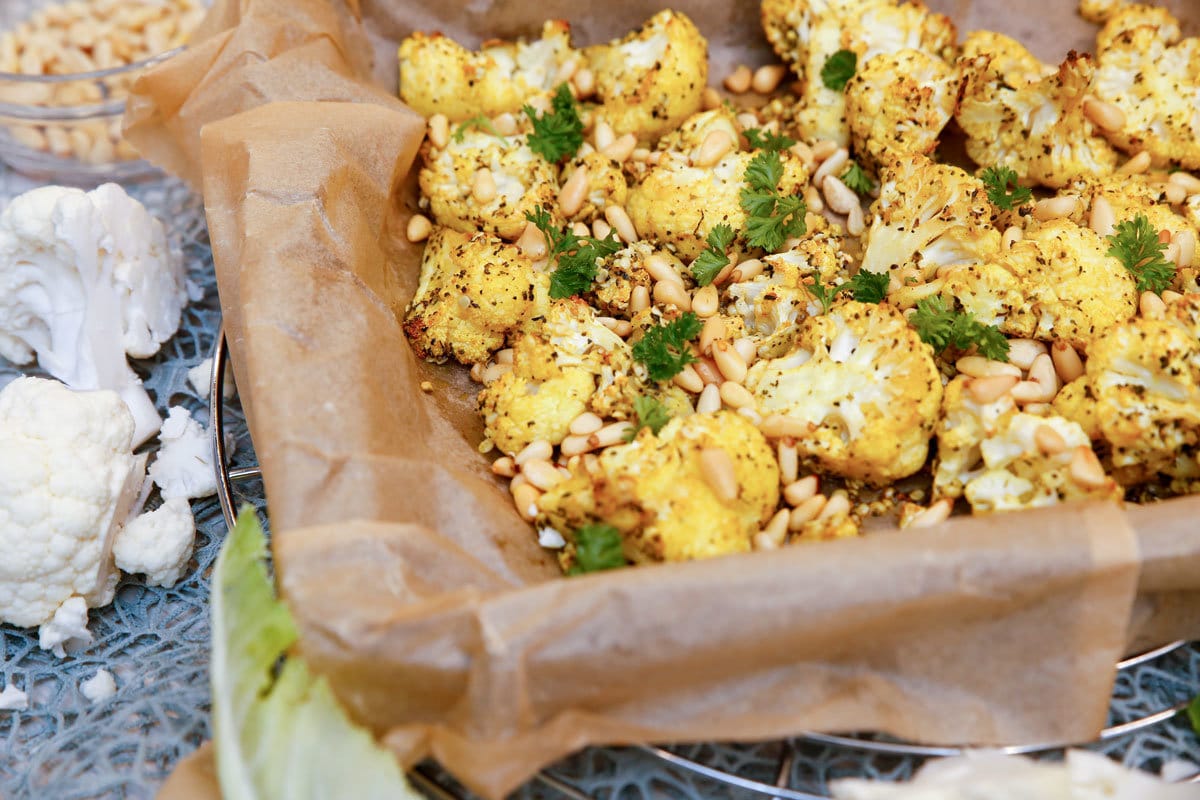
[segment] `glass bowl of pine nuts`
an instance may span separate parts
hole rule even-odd
[[[40,180],[80,185],[133,180],[156,173],[120,135],[128,88],[143,71],[180,51],[207,11],[205,0],[0,0],[0,160],[15,170]]]

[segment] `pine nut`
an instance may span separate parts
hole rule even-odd
[[[534,487],[526,482],[517,486],[512,494],[515,506],[520,516],[527,522],[532,522],[538,514],[537,502],[542,494]]]
[[[743,382],[748,370],[747,365],[738,352],[725,339],[713,343],[713,357],[719,370],[726,379],[739,384]]]
[[[719,304],[719,295],[716,287],[710,284],[697,290],[693,296],[691,303],[692,309],[700,318],[708,318],[713,316],[717,312]]]
[[[518,130],[516,119],[513,114],[506,112],[495,117],[492,121],[493,126],[497,132],[502,136],[512,136],[516,134]]]
[[[712,87],[706,87],[702,94],[702,109],[707,111],[722,107],[722,98],[718,90]]]
[[[596,123],[594,134],[594,144],[597,150],[601,151],[615,140],[616,136],[611,126],[608,122],[602,120]]]
[[[563,476],[549,461],[538,459],[531,459],[522,466],[522,473],[530,484],[543,491],[548,491],[563,481]]]
[[[1159,296],[1150,291],[1143,291],[1139,300],[1139,309],[1142,316],[1148,319],[1162,319],[1165,313],[1165,304]]]
[[[678,386],[686,391],[696,394],[702,392],[705,385],[703,381],[692,365],[688,364],[683,370],[674,376],[672,380]]]
[[[491,467],[492,473],[499,476],[511,478],[517,474],[515,463],[511,457],[507,456],[503,456],[495,460]]]
[[[667,281],[676,283],[682,288],[684,284],[684,280],[666,257],[654,252],[645,259],[643,265],[646,271],[655,281],[662,282]]]
[[[775,513],[759,535],[760,536],[774,543],[778,546],[785,542],[789,525],[789,512],[785,509],[780,509]]]
[[[789,529],[795,531],[817,518],[827,504],[827,498],[823,495],[817,494],[800,502],[790,513],[788,523]]]
[[[471,380],[477,383],[483,383],[483,375],[482,375],[484,367],[483,363],[474,363],[469,370],[469,376]]]
[[[764,264],[760,259],[755,258],[740,262],[734,270],[731,277],[734,283],[746,281],[751,281],[763,272]]]
[[[720,500],[727,503],[735,501],[740,493],[733,460],[725,450],[720,448],[703,448],[699,455],[701,474],[707,485]]]
[[[697,413],[713,413],[720,410],[722,403],[718,386],[717,384],[709,384],[704,387],[700,394],[695,407]]]
[[[805,186],[802,191],[808,211],[815,213],[821,213],[824,209],[825,203],[816,187],[810,184]]]
[[[638,240],[638,234],[632,222],[624,208],[614,205],[610,205],[605,208],[604,214],[605,218],[621,238],[628,244],[632,244]]]
[[[738,383],[726,380],[719,388],[720,396],[724,404],[734,409],[753,409],[755,405],[755,398],[745,387]]]
[[[594,448],[601,448],[624,442],[625,436],[636,428],[631,422],[621,421],[607,425],[588,437],[588,443]]]
[[[849,161],[849,152],[844,148],[839,148],[835,153],[822,162],[813,176],[812,183],[817,186],[822,186],[826,177],[834,176],[842,171],[842,170]]]
[[[558,200],[560,208],[565,216],[570,217],[578,213],[586,200],[589,188],[589,176],[586,166],[580,165],[563,184],[560,190]]]
[[[724,87],[733,94],[742,94],[746,92],[751,88],[753,76],[749,67],[744,65],[738,65],[732,73],[726,77],[723,83]]]
[[[1103,488],[1109,485],[1109,480],[1102,467],[1092,450],[1087,445],[1080,445],[1075,449],[1068,469],[1068,473],[1075,483],[1085,489],[1096,489]]]
[[[1200,194],[1200,178],[1187,172],[1180,171],[1168,175],[1168,181],[1179,185],[1183,187],[1188,195]]]
[[[472,186],[472,196],[478,203],[487,204],[494,200],[497,194],[497,188],[491,170],[487,168],[482,168],[475,173]]]
[[[990,360],[981,356],[965,356],[958,359],[955,366],[959,372],[975,378],[1003,375],[1013,376],[1019,379],[1022,377],[1021,369],[1014,364]]]
[[[623,163],[629,159],[637,147],[637,139],[635,135],[630,133],[626,133],[616,139],[610,144],[599,152],[604,156],[619,163]]]
[[[1010,375],[998,375],[987,377],[970,379],[966,385],[966,390],[978,404],[989,404],[999,399],[1014,388],[1020,380]]]
[[[691,300],[685,289],[680,284],[670,281],[659,281],[654,285],[653,298],[661,306],[673,305],[681,311],[686,312],[691,310]]]
[[[560,450],[563,455],[568,457],[581,455],[591,451],[594,447],[589,440],[590,434],[588,436],[580,435],[570,435],[564,438],[560,446]]]
[[[539,459],[547,461],[551,459],[553,452],[553,448],[549,441],[538,439],[526,445],[514,458],[515,465],[522,466],[528,461],[534,459]]]
[[[506,348],[498,351],[494,354],[494,359],[497,364],[504,364],[513,365],[515,358],[515,354],[513,348]]]
[[[1047,352],[1046,346],[1041,342],[1030,339],[1009,339],[1009,362],[1022,370],[1028,370],[1037,356]]]
[[[911,528],[923,528],[932,527],[946,521],[949,517],[953,507],[953,500],[946,498],[937,501],[927,508],[918,512],[910,518],[906,527]]]
[[[428,218],[421,214],[414,214],[410,219],[407,225],[406,232],[406,236],[409,242],[416,243],[426,240],[432,232],[432,223]]]
[[[811,171],[816,162],[811,148],[803,142],[798,141],[789,148],[790,152],[802,161],[807,169]]]
[[[778,543],[765,531],[760,531],[752,537],[752,549],[757,552],[776,550],[781,546],[782,542]]]
[[[573,420],[568,427],[569,432],[573,435],[580,436],[586,436],[596,432],[602,428],[604,424],[602,419],[594,413],[590,412],[585,412]]]
[[[839,148],[838,144],[832,140],[824,139],[818,141],[812,145],[811,150],[815,161],[819,163],[824,161],[835,154]]]
[[[447,146],[449,139],[449,122],[447,117],[442,114],[435,114],[428,120],[428,137],[433,146],[439,149],[443,149]]]
[[[570,59],[560,64],[554,78],[554,85],[569,82],[579,67],[579,63],[574,59]]]
[[[864,213],[861,206],[855,205],[851,210],[847,217],[846,231],[853,236],[861,236],[865,230],[865,224]]]
[[[1151,165],[1151,157],[1148,151],[1142,151],[1135,155],[1115,171],[1120,174],[1140,174],[1146,172]]]
[[[849,214],[852,208],[860,204],[856,193],[847,187],[841,179],[830,174],[822,181],[822,188],[825,199],[832,211],[841,214]]]
[[[719,316],[714,316],[706,319],[698,339],[698,348],[702,354],[708,354],[713,345],[717,340],[725,337],[726,329],[726,325],[724,319]]]
[[[1089,220],[1089,226],[1102,237],[1106,237],[1112,234],[1115,228],[1115,212],[1110,202],[1102,195],[1093,196]]]
[[[819,484],[818,478],[814,475],[809,475],[802,479],[796,480],[786,485],[783,490],[784,498],[789,505],[796,507],[817,495]]]
[[[757,347],[753,340],[747,337],[742,337],[735,340],[732,344],[734,349],[748,367],[752,365],[757,358]]]
[[[1062,386],[1051,355],[1043,354],[1036,357],[1030,367],[1028,374],[1029,380],[1042,386],[1048,395],[1040,402],[1049,402],[1057,393]]]
[[[709,132],[695,152],[692,161],[693,166],[700,167],[710,167],[720,162],[733,147],[735,143],[731,137],[725,130],[718,129]]]
[[[691,364],[701,378],[707,388],[708,385],[719,385],[725,381],[714,361],[709,357],[705,356],[701,356],[697,361]]]
[[[1083,101],[1082,108],[1084,115],[1102,131],[1111,133],[1123,130],[1126,123],[1126,115],[1118,106],[1101,100],[1088,94]]]
[[[1079,201],[1079,197],[1075,195],[1063,195],[1055,197],[1043,199],[1034,204],[1032,215],[1037,221],[1047,221],[1070,216],[1077,208]]]
[[[1165,198],[1169,204],[1176,205],[1182,204],[1187,198],[1187,193],[1184,187],[1176,183],[1168,182],[1163,189],[1163,193]]]
[[[637,285],[632,288],[629,304],[629,310],[631,314],[637,314],[649,308],[650,304],[650,295],[647,286]]]
[[[1069,343],[1062,341],[1055,341],[1051,349],[1050,354],[1059,379],[1064,383],[1069,383],[1084,374],[1084,366],[1076,350]]]
[[[1175,233],[1172,238],[1172,243],[1178,247],[1178,258],[1176,262],[1178,267],[1183,268],[1191,266],[1195,260],[1196,246],[1196,234],[1189,230],[1184,230]]]
[[[585,223],[581,222],[576,222],[571,225],[571,230],[573,234],[579,237],[585,237],[590,235],[591,231]]]
[[[1016,226],[1010,226],[1003,232],[1001,245],[1003,250],[1008,250],[1017,242],[1023,240],[1023,233],[1022,229]]]
[[[595,77],[593,71],[587,68],[583,68],[576,71],[572,77],[572,84],[576,90],[578,98],[585,98],[591,95],[595,90]]]
[[[1034,432],[1034,440],[1039,450],[1046,455],[1056,455],[1066,450],[1067,444],[1065,440],[1054,428],[1049,425],[1044,424],[1038,426]]]
[[[497,380],[503,375],[507,373],[512,372],[513,368],[511,365],[489,364],[484,367],[482,373],[482,379],[484,384],[489,384]]]
[[[532,222],[528,222],[516,242],[516,246],[527,256],[534,259],[539,259],[545,257],[549,251],[543,234]]]
[[[838,515],[850,513],[851,505],[848,497],[844,491],[840,490],[829,497],[817,517],[819,519],[825,519],[834,517]]]
[[[607,239],[612,228],[604,219],[597,218],[592,224],[593,235],[599,239]]]
[[[738,114],[735,118],[738,124],[743,130],[759,126],[759,120],[757,115],[751,111],[745,111]]]
[[[777,446],[777,460],[779,465],[782,484],[789,485],[796,482],[798,477],[798,450],[793,444],[782,439]]]
[[[759,94],[768,95],[774,92],[787,74],[787,68],[782,65],[774,64],[760,67],[754,72],[751,84],[752,89]]]
[[[768,438],[804,438],[810,435],[817,428],[813,423],[801,421],[782,414],[771,414],[763,419],[759,427],[762,434]]]

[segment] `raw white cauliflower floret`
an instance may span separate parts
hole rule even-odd
[[[556,215],[557,201],[557,168],[530,149],[523,133],[500,137],[484,131],[469,129],[462,132],[461,140],[453,136],[443,150],[430,145],[419,179],[422,194],[429,199],[431,213],[438,224],[470,235],[480,231],[511,241],[519,237],[528,222],[526,215],[541,206]],[[482,203],[472,191],[475,176],[482,169],[489,169],[496,188],[494,197]]]
[[[113,547],[113,554],[117,566],[125,573],[146,575],[146,585],[170,588],[176,584],[185,572],[192,553],[195,534],[195,523],[188,501],[180,496],[165,500],[163,505],[132,520],[117,534]]]
[[[902,3],[897,0],[764,0],[761,7],[763,28],[774,50],[798,74],[801,91],[795,121],[805,140],[831,139],[843,146],[849,143],[845,94],[826,87],[820,74],[828,58],[841,49],[856,53],[858,65],[863,66],[875,56],[907,49],[921,51],[935,58],[951,58],[957,33],[949,17],[932,13],[920,2]]]
[[[54,613],[52,618],[39,627],[39,647],[44,650],[49,650],[60,659],[66,656],[66,648],[84,647],[93,641],[93,636],[87,627],[88,619],[88,601],[82,596],[72,596],[63,602]],[[106,605],[112,599],[112,588],[106,589],[106,597],[96,605]]]
[[[912,154],[928,155],[936,148],[941,131],[952,117],[957,100],[958,76],[954,69],[944,61],[919,50],[907,49],[876,55],[859,68],[845,88],[846,112],[852,146],[859,159],[876,171],[895,158]]]
[[[682,561],[748,551],[752,538],[774,513],[779,497],[779,470],[772,449],[758,429],[742,416],[728,410],[673,418],[656,436],[646,427],[628,444],[606,448],[596,458],[580,460],[570,477],[539,498],[539,523],[567,533],[591,522],[601,521],[616,527],[622,536],[625,556],[635,562]],[[734,472],[734,489],[728,497],[720,495],[706,478],[701,455],[712,450],[724,451]],[[563,555],[570,560],[570,548]]]
[[[133,417],[118,395],[110,391],[74,392],[55,381],[22,377],[11,382],[0,394],[0,530],[0,621],[23,627],[42,625],[70,598],[77,597],[94,607],[111,600],[113,569],[110,552],[113,538],[128,516],[143,484],[145,456],[132,455]]]
[[[663,10],[622,39],[584,49],[584,54],[594,75],[598,118],[607,121],[618,135],[632,132],[641,141],[652,142],[701,108],[702,94],[707,82],[707,43],[690,19],[678,11]]]
[[[1165,9],[1141,5],[1129,5],[1114,12],[1098,35],[1094,93],[1100,100],[1113,104],[1124,113],[1124,125],[1118,129],[1103,131],[1113,144],[1130,153],[1149,152],[1155,164],[1177,162],[1188,168],[1200,167],[1200,37],[1181,38],[1179,22]]]
[[[960,59],[958,64],[962,79],[961,96],[955,118],[967,137],[966,148],[968,155],[980,166],[1007,166],[1025,181],[1058,188],[1079,177],[1107,175],[1117,166],[1117,153],[1083,112],[1083,99],[1092,89],[1095,67],[1090,57],[1072,52],[1055,73],[1035,83],[1013,86],[1005,82],[1004,72],[987,55]]]
[[[555,88],[559,71],[565,63],[583,60],[571,47],[569,25],[563,21],[547,21],[543,27],[541,38],[530,42],[495,42],[474,53],[441,34],[414,33],[403,41],[398,49],[401,99],[426,118],[441,112],[452,121],[464,120],[479,114],[491,117],[507,112],[516,112],[536,97],[549,95]]]
[[[441,227],[434,229],[425,246],[418,287],[405,315],[404,326],[416,354],[423,359],[440,362],[452,357],[465,365],[485,362],[491,353],[503,347],[506,337],[548,302],[549,275],[534,270],[532,260],[517,247],[481,232],[471,236]]]
[[[1055,415],[1041,416],[1018,412],[1008,394],[984,404],[974,398],[969,388],[973,379],[959,375],[946,388],[943,403],[943,417],[938,429],[938,459],[935,467],[934,492],[937,497],[966,497],[975,513],[1033,508],[1082,499],[1120,499],[1123,493],[1115,481],[1099,476],[1082,483],[1072,475],[1072,463],[1079,458],[1100,469],[1086,432],[1077,423]]]
[[[781,414],[809,425],[812,433],[795,441],[801,457],[823,472],[880,485],[911,475],[923,466],[940,405],[943,387],[930,350],[909,326],[901,313],[890,305],[845,301],[837,303],[827,314],[805,318],[797,328],[795,349],[784,357],[755,363],[744,383],[755,394],[760,414]]]
[[[163,498],[197,499],[214,495],[217,489],[216,475],[212,460],[212,450],[209,438],[202,425],[194,419],[186,408],[176,406],[171,408],[159,434],[161,446],[149,470],[149,476],[160,489]]]
[[[161,422],[142,383],[126,362],[126,354],[137,358],[151,357],[177,330],[190,294],[179,251],[171,248],[162,224],[116,184],[105,184],[90,192],[58,186],[41,187],[17,197],[0,214],[0,355],[19,365],[31,363],[35,356],[43,369],[76,390],[108,389],[118,392],[127,403],[135,420],[134,447],[152,437]]]
[[[872,207],[873,220],[865,235],[865,247],[861,269],[878,273],[891,273],[893,289],[905,290],[910,285],[933,279],[939,267],[985,261],[1000,250],[1000,233],[989,224],[994,208],[988,200],[985,187],[978,179],[958,167],[931,162],[926,156],[914,155],[896,161],[883,173],[879,199]]]

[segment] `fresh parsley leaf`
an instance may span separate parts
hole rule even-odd
[[[807,287],[809,291],[822,305],[823,313],[827,314],[836,296],[840,291],[842,287],[828,287],[821,283],[819,278],[812,284]]]
[[[1200,695],[1196,695],[1186,708],[1185,712],[1193,730],[1198,735],[1200,735]]]
[[[733,229],[728,224],[717,224],[709,233],[706,240],[708,246],[695,260],[690,267],[698,286],[708,286],[716,277],[730,262],[726,252],[735,237]]]
[[[633,400],[634,410],[637,416],[637,425],[625,434],[624,441],[631,442],[642,428],[650,428],[656,436],[672,417],[668,408],[657,399],[647,396],[639,396]]]
[[[839,289],[850,290],[855,301],[867,303],[880,303],[885,299],[890,283],[890,276],[886,273],[876,273],[861,269],[848,283],[842,285]]]
[[[868,195],[874,187],[874,183],[870,177],[856,161],[851,161],[846,171],[841,174],[840,179],[846,186],[858,194],[864,196]]]
[[[494,126],[489,118],[482,114],[480,114],[463,121],[457,126],[452,137],[456,143],[462,143],[466,132],[471,128],[480,129],[500,139],[504,142],[507,142],[504,136],[500,134]]]
[[[840,49],[827,58],[821,70],[821,80],[828,89],[836,91],[843,91],[850,78],[855,75],[857,64],[857,55],[852,50]]]
[[[1137,278],[1137,291],[1152,291],[1159,294],[1170,286],[1175,274],[1175,264],[1165,258],[1166,243],[1159,241],[1157,232],[1144,214],[1138,214],[1131,220],[1122,221],[1116,225],[1114,232],[1106,238],[1110,245],[1107,255],[1117,258]]]
[[[1002,210],[1012,210],[1032,200],[1032,193],[1030,189],[1019,185],[1019,177],[1014,170],[1006,166],[985,168],[980,175],[980,180],[984,183],[989,200],[996,206]]]
[[[567,575],[577,575],[591,572],[624,567],[627,563],[623,553],[620,533],[614,526],[603,523],[593,523],[580,528],[574,533],[575,551],[575,563],[568,569]]]
[[[604,239],[577,236],[569,230],[560,231],[553,225],[550,215],[539,205],[533,212],[527,212],[526,219],[537,226],[546,240],[550,256],[557,264],[551,275],[549,294],[552,299],[561,299],[585,293],[591,288],[598,271],[597,260],[613,255],[623,246],[614,231]]]
[[[760,247],[770,252],[776,252],[787,238],[803,235],[807,231],[805,219],[807,207],[802,197],[795,195],[782,196],[777,188],[783,173],[782,161],[777,151],[765,150],[755,155],[746,169],[744,177],[747,185],[742,188],[739,202],[748,215],[744,236],[746,242],[753,247]]]
[[[552,100],[552,111],[539,116],[537,110],[528,105],[523,106],[523,111],[530,120],[534,130],[526,139],[530,148],[552,163],[557,163],[567,158],[573,157],[583,144],[583,125],[579,115],[577,104],[566,83],[560,84]]]
[[[974,346],[981,355],[992,360],[1008,361],[1009,343],[997,327],[981,324],[971,314],[948,309],[940,295],[918,301],[915,313],[909,318],[920,338],[938,353],[951,346],[961,350],[967,350]]]
[[[756,128],[750,128],[743,132],[752,148],[774,151],[785,150],[796,144],[796,140],[786,136]]]
[[[687,343],[699,334],[703,325],[698,316],[691,312],[687,312],[674,321],[648,329],[640,340],[632,346],[633,357],[647,367],[649,378],[655,381],[667,381],[698,359],[686,348]]]

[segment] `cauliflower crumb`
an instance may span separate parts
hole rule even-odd
[[[106,670],[100,669],[92,677],[84,680],[79,685],[81,694],[93,704],[100,703],[113,697],[116,692],[116,682],[111,673]]]
[[[0,711],[19,711],[28,709],[28,695],[23,691],[11,684],[7,684],[0,693]]]
[[[176,406],[170,408],[159,435],[162,445],[149,470],[150,477],[159,488],[165,499],[177,498],[194,499],[211,496],[216,493],[216,477],[208,435],[202,425],[191,417],[190,412],[185,407]]]
[[[538,541],[540,546],[549,549],[563,549],[566,545],[566,541],[562,534],[553,527],[546,526],[539,529],[538,534]]]
[[[44,650],[51,650],[56,657],[63,658],[66,654],[66,648],[77,649],[85,646],[93,642],[93,637],[87,627],[88,617],[88,606],[84,597],[74,596],[64,601],[54,613],[50,620],[39,627],[39,647]]]

